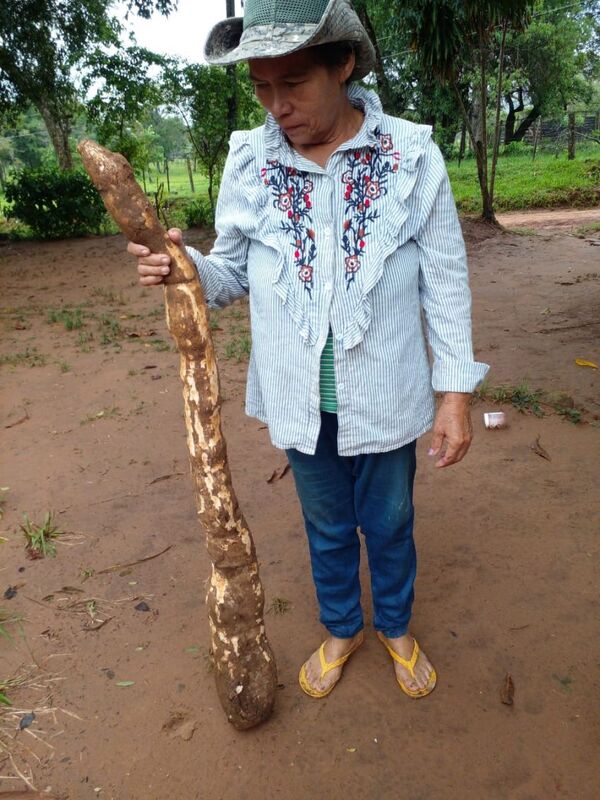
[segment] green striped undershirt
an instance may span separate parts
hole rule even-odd
[[[331,413],[337,413],[337,404],[333,348],[333,338],[331,328],[321,356],[320,365],[320,410]]]

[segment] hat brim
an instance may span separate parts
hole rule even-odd
[[[243,28],[243,18],[237,17],[224,20],[213,27],[207,39],[205,47],[205,57],[209,64],[224,66],[249,59],[281,57],[305,48],[340,41],[350,41],[356,44],[356,66],[351,76],[351,80],[359,80],[371,72],[375,65],[375,53],[374,48],[358,17],[347,0],[330,0],[319,24],[279,23]]]

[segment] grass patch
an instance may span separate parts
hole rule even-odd
[[[574,424],[579,424],[582,420],[582,413],[580,409],[574,408],[557,408],[556,413],[569,421]]]
[[[92,348],[91,343],[94,338],[93,333],[89,331],[80,331],[77,341],[77,345],[80,352],[91,352]]]
[[[84,313],[81,307],[71,308],[67,306],[60,309],[50,309],[47,313],[47,322],[50,324],[61,322],[67,331],[83,328],[84,324]]]
[[[232,338],[226,345],[224,355],[226,359],[238,361],[238,363],[248,359],[251,351],[251,339],[248,331],[243,331]]]
[[[71,371],[71,367],[69,363],[65,361],[59,361],[58,363],[61,373],[67,373]]]
[[[496,403],[510,403],[521,413],[529,412],[539,417],[544,417],[544,412],[541,405],[543,394],[542,390],[531,390],[525,382],[515,386],[503,385],[495,387],[491,387],[484,382],[480,388],[475,391],[475,397],[481,400],[487,400]]]
[[[475,391],[474,396],[480,400],[499,404],[504,403],[510,403],[521,413],[531,413],[538,417],[545,416],[544,408],[551,409],[558,415],[575,424],[582,423],[584,412],[576,407],[572,397],[564,392],[550,392],[540,389],[532,390],[527,383],[523,382],[517,386],[503,385],[492,387],[485,382]]]
[[[169,343],[168,343],[161,339],[152,339],[149,343],[155,351],[160,352],[168,351],[171,349]]]
[[[285,598],[279,597],[274,597],[271,602],[269,607],[269,611],[277,615],[282,615],[290,611],[291,607],[291,602]]]
[[[100,344],[104,346],[117,343],[123,337],[123,332],[119,322],[115,318],[108,316],[110,315],[102,314],[99,321],[100,339]]]
[[[528,153],[499,157],[495,189],[495,208],[498,212],[531,208],[548,208],[560,206],[585,207],[594,206],[598,203],[598,148],[580,148],[577,159],[569,161],[564,153],[557,157],[550,153],[539,153],[534,162]],[[468,158],[459,166],[457,161],[449,161],[447,166],[457,206],[463,213],[480,213],[482,209],[475,158]]]
[[[526,227],[515,227],[508,230],[515,235],[524,236],[533,236],[537,235],[537,231],[535,229]]]
[[[117,291],[111,287],[108,288],[98,287],[92,290],[92,296],[101,300],[108,305],[113,305],[124,306],[128,304],[122,290]]]
[[[5,511],[5,506],[7,501],[6,494],[9,490],[9,487],[0,487],[0,520],[3,519]]]
[[[59,529],[54,522],[52,512],[47,512],[42,523],[38,524],[31,521],[25,513],[24,516],[24,521],[20,528],[24,535],[26,540],[26,549],[27,553],[30,558],[43,558],[47,556],[55,557],[56,553],[56,547],[53,541],[65,533],[65,532]]]
[[[574,229],[574,233],[577,237],[581,238],[585,238],[590,234],[596,233],[600,233],[600,222],[592,222],[579,226]]]
[[[21,616],[12,612],[7,611],[0,607],[0,636],[12,640],[12,637],[8,630],[9,626],[16,624],[21,620]]]
[[[14,366],[26,366],[33,367],[44,366],[47,362],[46,356],[38,352],[36,347],[28,348],[25,351],[7,355],[0,355],[0,365],[7,364]]]

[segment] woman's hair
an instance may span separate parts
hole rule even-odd
[[[347,63],[352,54],[356,54],[356,44],[351,41],[339,41],[315,46],[310,48],[312,54],[317,63],[331,70],[339,69]]]

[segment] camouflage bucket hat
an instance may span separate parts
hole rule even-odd
[[[205,47],[205,57],[210,64],[222,66],[253,58],[272,58],[285,55],[307,47],[342,41],[350,41],[356,44],[356,66],[351,78],[358,81],[374,69],[375,52],[372,44],[349,0],[245,0],[244,17],[229,18],[215,25],[209,34]]]

